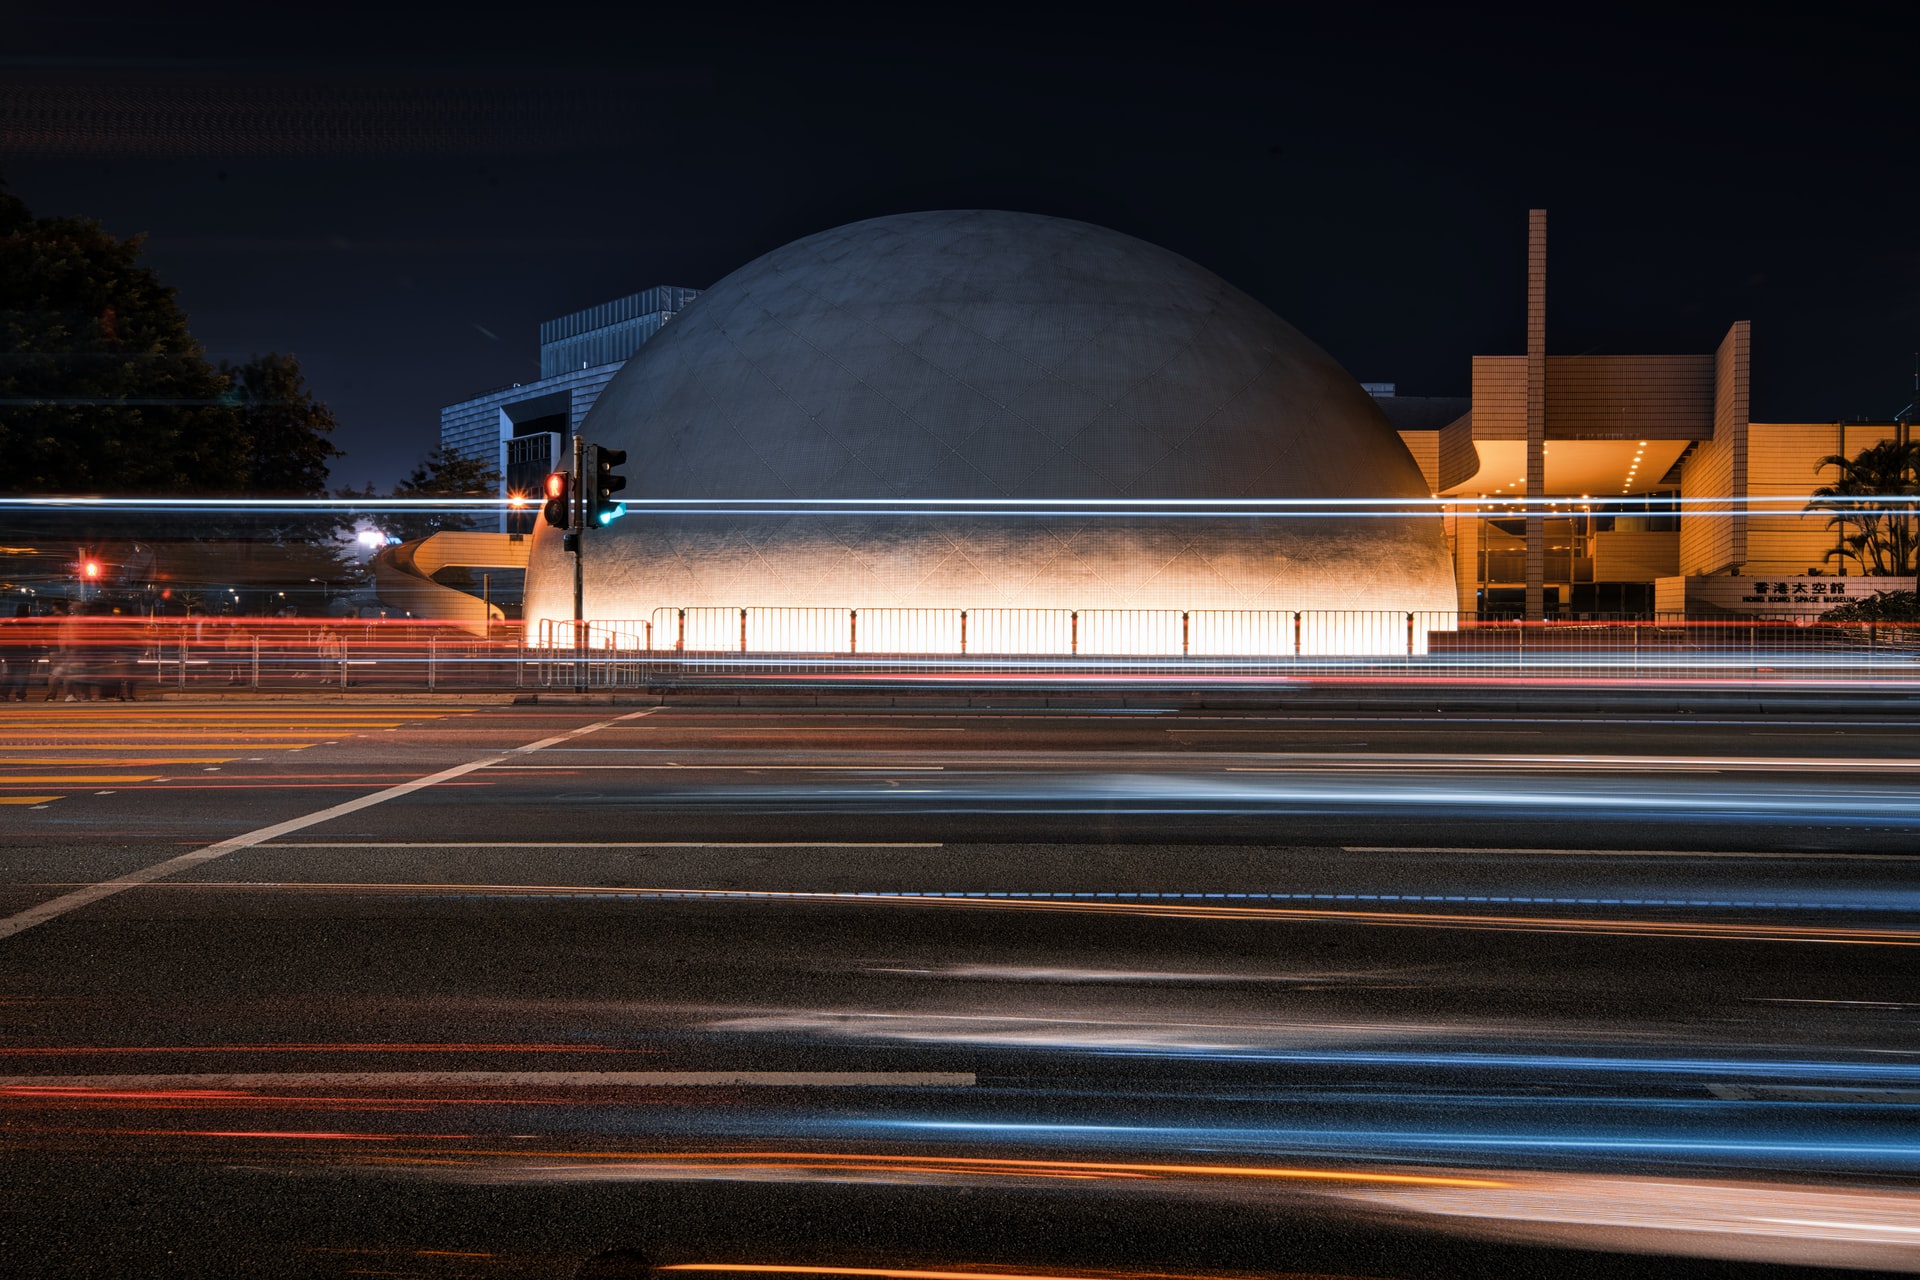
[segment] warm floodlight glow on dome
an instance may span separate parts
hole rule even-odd
[[[1415,462],[1366,392],[1324,352],[1261,305],[1187,260],[1121,234],[1070,221],[1011,213],[940,212],[876,219],[805,238],[750,263],[702,295],[621,369],[580,428],[590,442],[632,453],[631,517],[584,536],[585,616],[669,649],[682,612],[714,635],[685,647],[739,651],[760,651],[957,652],[959,615],[968,617],[968,653],[1182,653],[1177,635],[1228,615],[1287,619],[1285,629],[1249,622],[1243,638],[1214,637],[1212,653],[1294,651],[1293,612],[1379,610],[1404,647],[1407,611],[1451,611],[1457,603],[1441,520]],[[530,561],[526,613],[534,637],[571,625],[573,571],[555,530],[538,529]],[[1320,652],[1376,651],[1369,642],[1328,636],[1311,642]],[[1411,503],[1404,511],[1364,509],[1366,502]],[[1208,511],[1183,503],[1254,503]],[[1312,514],[1278,514],[1305,501]],[[728,509],[755,500],[773,509]]]

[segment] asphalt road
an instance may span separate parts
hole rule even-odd
[[[11,1275],[573,1276],[592,1255],[630,1247],[661,1267],[873,1273],[1466,1276],[1803,1274],[1824,1267],[1920,1270],[1920,1034],[1920,734],[1900,712],[1866,702],[1754,711],[1289,715],[1140,708],[991,711],[555,707],[428,700],[15,705],[0,722],[0,1245]]]

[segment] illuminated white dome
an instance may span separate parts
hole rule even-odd
[[[587,617],[643,619],[658,607],[717,606],[1160,609],[1454,608],[1453,576],[1437,515],[1333,519],[983,516],[915,513],[914,503],[948,499],[1426,498],[1428,490],[1413,459],[1365,391],[1319,347],[1247,295],[1177,254],[1089,224],[1012,212],[915,213],[855,223],[797,241],[747,264],[704,293],[626,364],[583,423],[588,440],[628,450],[630,516],[587,537]],[[647,511],[648,499],[894,499],[905,509],[866,515],[704,515]],[[571,617],[571,571],[554,531],[541,529],[528,582],[528,619]]]

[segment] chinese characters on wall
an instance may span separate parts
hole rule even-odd
[[[1741,603],[1761,605],[1805,605],[1819,602],[1818,598],[1824,597],[1827,603],[1836,603],[1848,593],[1848,581],[1844,579],[1799,578],[1785,581],[1754,581],[1750,583],[1751,593],[1741,596]]]

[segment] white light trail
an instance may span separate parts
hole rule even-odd
[[[636,498],[630,500],[630,515],[705,514],[793,515],[797,514],[1081,516],[1307,515],[1320,516],[1424,515],[1460,507],[1491,516],[1518,507],[1556,511],[1574,500],[1562,497],[1455,496],[1416,498],[919,498]],[[527,509],[523,496],[303,498],[128,497],[51,495],[0,498],[0,510],[250,511],[254,512],[455,511],[477,513]],[[1714,514],[1831,514],[1905,516],[1920,514],[1920,501],[1884,495],[1716,495],[1579,499],[1582,510],[1680,511],[1699,506]]]

